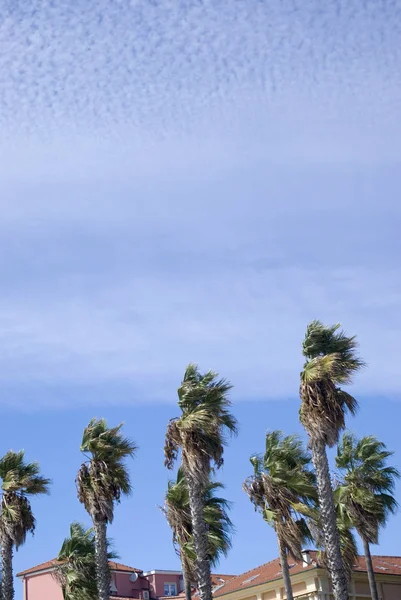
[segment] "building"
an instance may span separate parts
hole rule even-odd
[[[219,600],[282,600],[286,597],[279,559],[274,560],[224,582],[214,589],[214,599]],[[298,600],[333,600],[330,583],[326,571],[319,562],[317,551],[304,551],[303,556],[304,561],[290,561],[290,570],[294,597]],[[379,597],[382,600],[401,600],[401,557],[387,556],[372,556],[378,589]],[[349,595],[350,600],[371,600],[364,556],[359,558],[354,566]]]
[[[110,594],[110,600],[125,600],[129,599],[144,600],[169,600],[183,594],[183,579],[181,571],[160,570],[144,571],[115,562],[110,562],[111,577]],[[18,573],[17,577],[22,580],[24,600],[63,600],[63,595],[59,584],[54,577],[55,566],[58,561],[54,559]],[[232,575],[212,575],[212,582],[214,586],[218,586],[234,576]]]

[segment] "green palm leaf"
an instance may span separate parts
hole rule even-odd
[[[93,528],[86,529],[83,525],[77,522],[73,522],[70,526],[70,536],[64,540],[58,556],[54,577],[61,585],[63,592],[64,600],[97,600],[98,596],[96,581],[95,537]],[[109,561],[118,558],[115,553],[109,550],[108,555]],[[110,540],[108,544],[110,547]]]

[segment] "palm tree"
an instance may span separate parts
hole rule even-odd
[[[62,587],[64,600],[97,600],[98,596],[98,592],[96,582],[96,571],[95,538],[93,528],[87,529],[79,523],[73,522],[70,526],[70,536],[65,539],[59,553],[56,566],[55,577]],[[116,555],[112,552],[108,552],[108,560],[115,559]]]
[[[107,550],[107,524],[113,521],[115,503],[120,501],[121,495],[129,495],[131,491],[129,475],[124,462],[125,458],[134,456],[137,446],[130,440],[122,436],[121,432],[122,424],[113,428],[108,428],[106,421],[102,419],[92,419],[84,431],[81,447],[81,451],[87,456],[88,460],[81,465],[76,481],[79,501],[83,503],[93,522],[95,537],[97,586],[99,600],[109,600],[110,588],[110,577]]]
[[[254,468],[254,474],[245,480],[243,487],[256,509],[260,511],[266,521],[274,528],[277,537],[281,564],[287,599],[293,600],[293,595],[288,562],[288,554],[297,559],[302,559],[302,544],[305,539],[310,537],[304,518],[299,515],[303,507],[309,508],[316,498],[316,494],[314,474],[309,470],[310,457],[303,448],[301,440],[295,435],[283,436],[282,431],[274,431],[266,434],[266,447],[264,456],[252,456],[250,460]]]
[[[387,450],[385,444],[381,442],[374,436],[366,436],[358,440],[351,433],[345,433],[342,438],[337,450],[336,464],[342,474],[342,479],[335,492],[342,510],[362,539],[371,594],[373,600],[379,600],[370,550],[370,543],[377,544],[380,527],[385,524],[390,513],[394,513],[398,505],[393,495],[395,484],[395,479],[401,475],[396,468],[387,465],[387,460],[393,453]]]
[[[212,592],[206,521],[204,515],[204,491],[209,481],[212,466],[218,468],[222,465],[225,441],[225,433],[237,433],[237,420],[228,412],[231,405],[227,395],[232,386],[225,379],[217,379],[217,373],[210,371],[202,375],[195,364],[190,364],[185,371],[184,378],[178,390],[178,404],[181,410],[181,416],[170,421],[167,429],[165,447],[165,465],[171,470],[181,448],[182,454],[182,465],[188,489],[192,523],[192,528],[196,560],[197,581],[201,600],[212,600]]]
[[[327,565],[331,578],[335,600],[348,600],[348,587],[347,578],[342,559],[339,534],[336,523],[336,512],[326,450],[326,446],[332,447],[337,443],[340,432],[345,428],[345,415],[348,410],[353,415],[357,408],[357,400],[338,386],[350,383],[353,376],[364,364],[356,354],[357,343],[354,337],[349,337],[339,329],[340,325],[326,327],[319,321],[314,321],[308,326],[303,345],[303,354],[306,360],[301,376],[300,394],[301,398],[300,419],[310,438],[309,443],[316,475],[319,504],[322,520],[324,543],[327,556]]]
[[[336,522],[339,535],[342,560],[348,583],[350,582],[354,565],[357,561],[358,555],[357,543],[352,531],[352,525],[348,517],[341,508],[335,491],[334,494],[336,511]],[[318,506],[303,512],[308,517],[307,525],[314,541],[320,550],[319,557],[319,561],[327,570],[327,553],[325,550],[322,521]]]
[[[191,600],[192,592],[191,582],[196,581],[196,554],[194,549],[191,514],[190,510],[188,489],[182,468],[179,468],[176,481],[170,481],[167,489],[163,511],[173,532],[173,542],[182,564],[186,600]],[[221,555],[226,555],[231,547],[231,534],[233,530],[233,525],[227,513],[230,504],[224,499],[215,495],[215,491],[224,487],[220,482],[209,482],[204,490],[204,517],[207,527],[208,549],[208,558],[211,565],[216,566]]]
[[[15,452],[10,450],[0,461],[0,477],[2,481],[2,492],[0,526],[0,537],[2,553],[2,600],[13,600],[14,596],[12,558],[14,545],[17,550],[24,543],[29,532],[33,533],[35,529],[35,521],[30,502],[28,497],[49,493],[50,480],[40,476],[40,468],[38,462],[26,463],[24,451]]]

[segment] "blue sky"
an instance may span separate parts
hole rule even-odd
[[[163,435],[167,419],[176,413],[175,391],[187,362],[196,360],[204,370],[211,367],[232,380],[234,409],[241,422],[241,434],[229,448],[222,478],[232,501],[237,533],[234,550],[220,568],[236,572],[267,560],[276,554],[274,535],[259,522],[240,490],[249,454],[262,448],[265,429],[277,427],[299,432],[297,387],[301,361],[300,344],[307,321],[317,317],[329,322],[340,321],[359,337],[362,355],[370,365],[353,386],[363,408],[351,427],[358,433],[378,434],[400,457],[400,298],[399,247],[401,159],[401,3],[395,0],[333,1],[307,0],[108,0],[78,2],[14,0],[0,8],[0,246],[0,408],[3,424],[2,449],[24,447],[54,480],[52,497],[33,503],[38,517],[37,533],[16,556],[17,570],[54,556],[71,520],[85,517],[75,498],[74,479],[80,460],[78,449],[82,428],[93,415],[126,421],[126,428],[141,448],[132,466],[135,494],[119,508],[111,533],[123,561],[144,568],[177,566],[167,529],[158,510],[168,476],[162,466]],[[399,515],[383,535],[381,553],[396,553],[401,524]]]

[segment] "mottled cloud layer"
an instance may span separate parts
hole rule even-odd
[[[117,395],[121,401],[173,401],[175,387],[188,360],[218,369],[234,381],[238,398],[280,398],[296,395],[301,363],[300,344],[307,321],[316,317],[331,321],[342,320],[346,327],[360,336],[362,353],[371,366],[357,382],[360,393],[399,397],[400,282],[398,261],[400,212],[401,100],[401,5],[395,1],[336,2],[255,0],[189,1],[30,2],[20,0],[0,8],[0,176],[2,180],[0,238],[0,382],[2,403],[15,402],[24,407],[27,388],[102,388],[95,401]],[[68,403],[86,401],[73,393]],[[53,403],[43,393],[38,402]]]

